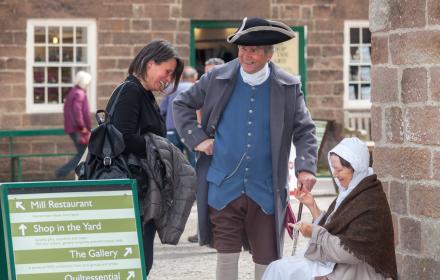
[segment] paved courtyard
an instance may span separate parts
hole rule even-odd
[[[158,237],[155,240],[154,264],[148,280],[211,280],[215,279],[215,274],[216,254],[214,249],[188,242],[187,237],[196,233],[196,222],[197,210],[194,206],[178,246],[162,245]],[[315,187],[313,193],[323,195],[317,198],[318,206],[322,209],[326,209],[334,199],[335,195],[333,187],[329,181],[324,182],[319,182]],[[240,257],[239,270],[239,280],[249,280],[254,279],[254,266],[249,252],[242,252]],[[293,241],[285,234],[284,255],[291,255],[292,251]],[[297,251],[305,250],[308,239],[300,236]],[[308,209],[304,208],[303,217],[303,221],[311,221],[311,216]],[[296,200],[292,200],[292,205],[296,215],[298,207]]]

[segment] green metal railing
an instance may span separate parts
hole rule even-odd
[[[14,139],[21,137],[29,137],[52,136],[60,136],[65,135],[64,129],[60,128],[52,128],[48,129],[38,129],[16,130],[0,130],[0,138],[7,138],[8,148],[6,153],[0,153],[0,159],[5,158],[10,158],[10,177],[11,181],[20,181],[22,178],[22,165],[21,160],[22,158],[39,157],[48,157],[71,156],[75,154],[71,153],[16,153],[14,149]]]

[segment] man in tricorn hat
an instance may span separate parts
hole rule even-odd
[[[189,90],[180,94],[174,101],[173,108],[176,127],[183,142],[198,153],[197,170],[198,178],[197,201],[199,228],[199,245],[209,244],[212,237],[217,251],[216,278],[222,280],[237,279],[239,254],[243,245],[247,245],[255,263],[255,279],[260,279],[267,265],[272,261],[281,257],[284,232],[283,223],[289,194],[287,182],[288,160],[291,144],[295,144],[296,150],[295,170],[297,175],[298,186],[310,191],[315,182],[317,147],[314,124],[306,107],[299,80],[282,70],[270,61],[274,51],[273,45],[286,41],[294,37],[294,32],[286,25],[279,22],[257,18],[245,18],[238,30],[227,38],[228,42],[238,45],[238,58],[214,69],[205,75]],[[200,108],[202,112],[201,124],[197,123],[196,112]]]

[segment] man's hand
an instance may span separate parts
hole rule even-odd
[[[312,174],[306,171],[300,171],[298,175],[297,182],[297,187],[301,189],[301,186],[303,191],[307,191],[310,192],[316,182],[316,177]]]
[[[213,154],[214,140],[215,139],[206,139],[197,145],[194,150],[196,151],[205,153],[207,155],[211,155]]]

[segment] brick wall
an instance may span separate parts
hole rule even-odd
[[[56,1],[44,0],[23,2],[11,1],[0,1],[0,14],[2,29],[0,33],[0,81],[2,85],[0,92],[2,99],[0,103],[0,129],[16,129],[58,127],[62,126],[62,114],[25,114],[26,95],[25,91],[26,25],[27,19],[34,18],[78,18],[95,19],[97,24],[97,70],[99,76],[95,77],[97,86],[97,108],[104,108],[115,86],[125,78],[130,61],[139,50],[147,43],[153,39],[160,38],[166,39],[175,45],[187,64],[189,58],[189,18],[182,18],[182,1],[174,0],[127,1],[111,0],[89,1]],[[69,137],[63,137],[28,139],[18,139],[16,152],[32,153],[51,152],[73,152],[74,148]],[[53,179],[53,169],[65,162],[67,158],[23,159],[24,179],[29,180]],[[0,181],[9,179],[9,160],[0,158]],[[7,150],[6,139],[0,139],[0,152],[4,154]]]
[[[271,17],[284,22],[292,26],[302,25],[307,27],[307,64],[308,74],[307,91],[308,95],[307,102],[309,108],[314,119],[334,120],[323,147],[324,156],[343,136],[343,122],[344,118],[343,105],[344,87],[343,68],[344,20],[368,20],[368,1],[364,0],[290,0],[273,0],[271,6]],[[322,157],[319,161],[319,165],[327,165],[326,157]]]
[[[190,47],[190,19],[205,20],[240,20],[246,16],[256,16],[280,20],[291,25],[306,25],[308,32],[308,103],[314,118],[332,119],[336,121],[333,132],[340,137],[343,118],[342,108],[343,88],[343,19],[367,19],[368,0],[260,0],[257,5],[255,1],[215,0],[198,1],[194,0],[100,0],[94,1],[76,0],[50,1],[52,0],[26,1],[2,0],[0,4],[0,79],[2,86],[0,90],[0,129],[58,127],[62,126],[62,114],[25,114],[26,21],[31,18],[84,18],[96,20],[98,37],[97,46],[97,108],[104,107],[114,87],[124,79],[129,63],[134,56],[146,43],[155,38],[163,38],[174,44],[183,58],[188,64]],[[47,141],[45,145],[31,146],[30,140],[19,143],[27,150],[35,152],[45,149],[73,151],[69,138],[62,140]],[[28,179],[51,178],[53,172],[41,161],[35,160],[27,164],[26,173],[36,175]],[[9,169],[7,160],[0,160],[0,181],[6,177]],[[0,150],[5,148],[5,141],[0,140]]]
[[[274,1],[272,4],[272,18],[281,20],[290,25],[302,25],[307,26],[307,52],[308,74],[308,105],[311,110],[313,118],[322,119],[333,120],[337,123],[334,127],[336,137],[341,137],[341,133],[343,117],[343,54],[344,32],[344,20],[367,20],[368,1],[345,1],[339,0],[318,1],[310,0],[306,1],[290,0]]]
[[[436,0],[403,1],[385,0],[370,0],[370,28],[372,32],[373,56],[372,94],[373,106],[372,110],[373,136],[376,146],[374,153],[374,168],[383,182],[389,198],[395,229],[397,259],[400,279],[437,279],[440,273],[440,189],[438,185],[440,162],[439,146],[440,142],[440,117],[439,102],[440,84],[438,80],[440,70],[440,2]]]

